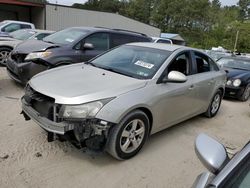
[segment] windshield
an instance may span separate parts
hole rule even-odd
[[[155,49],[151,48],[135,46],[125,45],[112,50],[93,60],[91,63],[94,66],[112,71],[117,73],[136,78],[141,79],[151,79],[167,58],[171,53],[171,52],[164,50]]]
[[[250,59],[248,60],[247,58],[246,60],[242,59],[231,59],[223,58],[217,61],[217,62],[220,66],[225,67],[237,69],[248,70],[250,70]]]
[[[26,40],[35,34],[37,32],[30,30],[16,30],[18,31],[11,32],[9,35],[13,38],[20,40]]]
[[[55,33],[44,38],[43,41],[44,41],[57,44],[69,44],[74,42],[81,37],[87,34],[87,31],[85,31],[81,29],[73,28],[69,28]]]

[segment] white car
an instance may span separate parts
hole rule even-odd
[[[173,43],[171,39],[156,37],[150,37],[152,38],[152,42],[155,43],[160,43],[171,44],[172,46]]]
[[[0,23],[0,36],[8,36],[8,33],[21,29],[35,29],[35,28],[34,24],[27,22],[18,21],[10,20],[5,20],[1,22]]]

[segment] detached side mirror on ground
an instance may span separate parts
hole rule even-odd
[[[218,174],[219,172],[225,165],[229,160],[226,150],[224,146],[214,139],[204,134],[200,134],[196,139],[195,144],[195,151],[199,159],[208,170],[214,174]]]
[[[169,82],[176,83],[183,83],[187,81],[187,77],[182,73],[178,71],[171,71],[167,76],[163,78],[162,82],[165,83]]]

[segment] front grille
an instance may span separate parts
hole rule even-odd
[[[24,98],[27,104],[28,104],[36,111],[41,115],[39,116],[45,117],[52,121],[57,121],[57,116],[59,109],[60,108],[56,105],[55,104],[55,100],[52,98],[42,94],[34,90],[28,85],[27,85],[25,89],[25,93]]]
[[[26,58],[27,54],[20,54],[12,53],[11,55],[11,59],[17,63],[21,63],[24,62],[25,58]]]

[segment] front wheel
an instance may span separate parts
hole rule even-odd
[[[205,113],[205,116],[210,118],[215,116],[217,113],[220,107],[222,98],[222,92],[219,90],[218,90],[213,97],[207,110]]]
[[[9,48],[4,47],[0,47],[0,64],[5,65],[6,65],[6,62],[9,55],[11,51],[11,49]]]
[[[136,155],[140,150],[144,144],[149,134],[149,120],[146,114],[139,110],[137,110],[130,113],[118,124],[111,128],[107,142],[106,149],[107,152],[115,158],[119,160],[123,160],[128,159]]]

